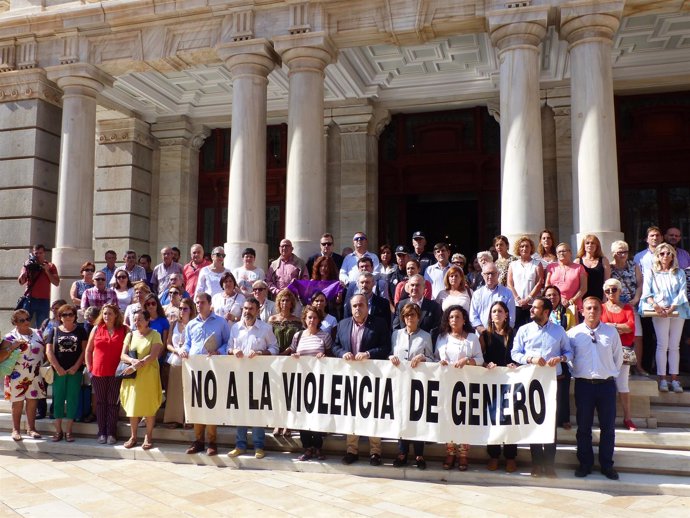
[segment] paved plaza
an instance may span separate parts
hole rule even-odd
[[[596,491],[598,484],[593,480],[591,491],[522,486],[485,486],[377,478],[347,474],[333,474],[237,469],[138,460],[83,458],[71,455],[16,451],[0,451],[0,516],[70,517],[89,516],[222,516],[294,516],[303,517],[330,516],[422,516],[537,516],[541,518],[556,516],[687,516],[690,512],[690,497],[666,495],[619,495]]]

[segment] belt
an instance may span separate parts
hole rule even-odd
[[[576,381],[578,381],[590,384],[602,384],[614,381],[614,377],[609,377],[605,379],[596,379],[580,378],[576,378]]]

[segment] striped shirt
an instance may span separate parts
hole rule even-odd
[[[320,330],[315,334],[308,334],[303,331],[298,332],[293,338],[290,348],[292,353],[297,353],[302,356],[315,356],[319,353],[325,353],[331,349],[332,343],[330,333]]]

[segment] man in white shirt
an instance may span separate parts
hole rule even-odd
[[[432,286],[432,299],[435,300],[439,293],[445,289],[444,278],[450,266],[449,260],[450,252],[447,244],[441,242],[434,245],[434,256],[437,262],[428,266],[424,272],[424,278],[430,282]]]
[[[343,261],[339,274],[339,278],[342,283],[346,285],[352,282],[356,282],[360,273],[359,271],[358,262],[360,258],[367,256],[371,258],[373,266],[372,272],[379,264],[379,260],[376,255],[368,251],[368,241],[365,232],[356,232],[353,237],[353,245],[354,251],[346,256]]]
[[[244,301],[242,312],[242,319],[231,328],[228,353],[238,358],[245,358],[249,360],[257,356],[266,355],[277,355],[279,351],[277,341],[271,325],[258,319],[260,305],[257,299],[250,297]],[[231,457],[237,457],[247,452],[247,427],[237,426],[235,448],[227,454]],[[252,436],[256,459],[261,459],[265,457],[264,445],[265,439],[265,429],[261,427],[252,427]]]
[[[585,477],[591,473],[594,462],[594,456],[592,444],[592,428],[595,409],[596,410],[600,428],[599,451],[599,461],[601,473],[611,480],[618,480],[619,476],[613,465],[613,458],[615,439],[616,400],[616,386],[615,379],[619,374],[623,359],[622,345],[618,332],[613,326],[601,322],[602,304],[597,297],[587,297],[583,302],[584,322],[567,331],[573,353],[572,366],[572,376],[575,380],[575,395],[577,426],[577,455],[579,466],[575,472],[575,477]]]
[[[482,268],[482,275],[485,281],[485,285],[475,291],[472,297],[469,316],[471,325],[475,328],[477,334],[483,333],[488,324],[490,307],[495,301],[500,300],[507,304],[509,311],[509,316],[510,326],[513,327],[515,322],[515,301],[512,293],[510,289],[499,284],[498,279],[498,272],[497,268],[493,262],[487,262]]]

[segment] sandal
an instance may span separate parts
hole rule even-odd
[[[452,469],[455,464],[455,456],[448,454],[445,458],[445,459],[442,466],[444,470],[448,470]]]
[[[468,462],[467,455],[465,454],[459,454],[457,457],[458,463],[458,467],[459,471],[467,471],[468,467]]]
[[[142,449],[145,450],[149,450],[153,448],[153,443],[146,440],[145,440],[143,444],[142,445]]]
[[[310,460],[313,456],[314,452],[312,448],[309,448],[305,449],[304,453],[298,457],[298,461],[306,461]]]
[[[71,443],[75,441],[73,434],[71,432],[67,432],[65,435],[65,441]]]
[[[51,441],[54,442],[58,442],[62,440],[64,436],[63,432],[61,431],[59,432],[57,432],[52,436]]]
[[[132,437],[123,444],[124,448],[129,449],[130,449],[136,446],[137,442],[137,440],[133,437]]]
[[[18,442],[23,440],[22,436],[21,435],[18,431],[14,430],[13,429],[11,436],[13,440]]]
[[[40,439],[42,438],[41,434],[34,430],[27,430],[27,434],[30,438],[35,439]]]

